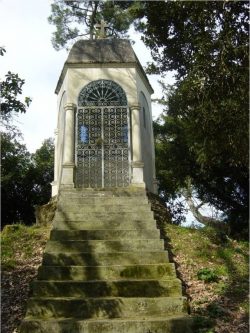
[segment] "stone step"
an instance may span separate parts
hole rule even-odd
[[[76,213],[72,212],[56,211],[55,215],[55,219],[58,220],[64,220],[79,221],[95,219],[99,219],[104,221],[117,220],[124,221],[132,220],[149,218],[153,219],[153,212],[151,211],[147,211],[125,212],[113,212],[115,211],[105,212],[87,211],[83,213],[78,212]]]
[[[62,298],[38,297],[40,298],[31,297],[28,302],[27,309],[26,318],[30,319],[33,317],[43,319],[62,318],[91,319],[126,318],[144,318],[148,316],[153,317],[158,317],[163,315],[174,315],[187,313],[187,305],[186,298],[182,297],[157,297],[153,298],[141,297],[130,297],[132,298],[116,297],[90,298],[74,298],[66,297]]]
[[[163,240],[159,239],[124,239],[122,240],[73,240],[55,241],[49,240],[46,245],[45,250],[46,253],[54,252],[75,252],[73,253],[82,252],[87,252],[92,253],[101,252],[105,253],[130,251],[149,251],[164,250],[164,244]]]
[[[45,281],[37,280],[32,283],[33,297],[73,297],[77,298],[90,297],[110,297],[108,296],[117,297],[168,297],[181,296],[181,283],[179,279],[159,280],[138,280],[90,281]]]
[[[164,263],[168,261],[168,254],[166,251],[134,252],[136,251],[131,252],[127,251],[126,252],[98,253],[85,253],[87,252],[80,253],[64,252],[62,253],[58,252],[54,253],[44,253],[43,260],[43,265],[54,266],[80,266],[96,266],[117,265],[148,264],[157,264]]]
[[[38,270],[38,274],[37,278],[41,280],[70,280],[74,281],[101,280],[110,280],[117,279],[115,280],[124,279],[128,280],[135,279],[156,279],[160,280],[172,278],[176,277],[175,267],[173,263],[160,263],[158,264],[148,264],[142,265],[138,264],[130,265],[120,265],[98,266],[40,266]]]
[[[129,229],[140,230],[156,228],[156,222],[152,218],[142,219],[138,219],[123,221],[125,220],[117,218],[112,220],[112,216],[110,219],[93,218],[81,221],[68,220],[66,216],[65,219],[61,219],[59,220],[56,218],[53,223],[53,227],[56,231],[57,229],[62,230],[104,230],[102,229],[111,230],[120,230]]]
[[[149,204],[148,198],[146,196],[144,197],[88,197],[84,197],[72,195],[73,196],[67,197],[69,196],[59,196],[59,200],[58,203],[61,204],[68,204],[87,205],[128,205],[135,204],[136,206]]]
[[[132,201],[130,204],[126,203],[122,204],[105,204],[107,203],[103,202],[100,204],[77,204],[73,202],[68,203],[62,202],[64,203],[58,203],[57,208],[59,212],[75,212],[82,213],[89,212],[104,213],[108,213],[112,212],[115,213],[119,212],[124,213],[130,212],[128,213],[137,212],[151,212],[151,206],[147,203],[141,203],[136,206]]]
[[[25,319],[22,323],[20,330],[21,333],[88,333],[194,333],[192,318],[186,315],[176,316],[171,316],[167,317],[162,314],[162,317],[153,318],[127,319],[85,320],[63,319],[50,319],[43,320],[35,319],[31,320]]]
[[[76,196],[82,198],[90,197],[91,198],[107,198],[112,197],[110,198],[118,197],[131,198],[140,197],[147,198],[146,192],[144,188],[139,189],[125,187],[123,188],[115,188],[89,189],[65,189],[61,190],[59,194],[59,198],[62,197],[70,198],[74,196]]]
[[[160,231],[155,228],[155,229],[125,230],[114,230],[112,229],[108,230],[102,229],[104,230],[52,230],[50,234],[50,239],[53,240],[108,240],[131,239],[160,239]]]

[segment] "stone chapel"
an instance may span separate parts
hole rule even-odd
[[[55,92],[58,96],[58,115],[55,144],[55,161],[54,180],[52,184],[52,196],[57,195],[59,188],[67,187],[96,188],[124,187],[133,186],[145,187],[151,192],[156,192],[155,165],[152,119],[151,98],[153,90],[141,65],[128,40],[114,39],[98,39],[94,40],[80,40],[74,44],[63,67]]]
[[[58,126],[56,132],[55,155],[55,177],[52,186],[52,196],[57,195],[57,203],[51,231],[43,255],[42,263],[32,284],[25,317],[20,326],[20,333],[192,333],[192,320],[188,314],[187,299],[182,296],[182,283],[177,277],[174,264],[169,261],[168,251],[165,250],[146,191],[156,192],[154,147],[150,95],[154,92],[128,40],[108,39],[97,40],[80,40],[74,44],[65,63],[56,88],[58,96]]]

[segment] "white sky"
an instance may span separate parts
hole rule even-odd
[[[17,125],[21,130],[23,134],[25,143],[29,151],[33,152],[40,147],[43,140],[49,137],[53,137],[56,126],[57,112],[57,97],[54,92],[62,68],[67,56],[67,51],[63,50],[58,52],[53,49],[51,42],[52,31],[56,29],[48,23],[47,18],[50,14],[50,6],[53,1],[47,0],[0,0],[0,46],[6,47],[6,52],[4,56],[0,58],[0,79],[3,79],[5,74],[9,71],[16,73],[25,81],[23,88],[23,96],[28,96],[32,98],[32,102],[26,113],[20,116]],[[143,67],[150,59],[150,52],[139,39],[138,35],[133,34],[133,38],[137,39],[136,43],[133,47]],[[161,96],[161,94],[156,76],[148,77],[156,93],[151,97]],[[156,118],[159,114],[159,108],[156,106],[153,111],[153,117]]]

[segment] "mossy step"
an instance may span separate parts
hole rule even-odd
[[[193,321],[191,317],[186,315],[176,316],[142,319],[118,319],[96,320],[76,320],[72,319],[50,320],[37,320],[39,319],[30,320],[24,319],[20,328],[20,333],[93,333],[193,333]]]
[[[101,280],[124,279],[130,280],[131,279],[159,279],[157,280],[172,278],[176,277],[175,267],[173,263],[163,263],[165,264],[135,265],[120,265],[98,266],[84,266],[40,266],[38,270],[38,274],[37,278],[43,280],[71,280],[75,281],[96,280]]]
[[[59,221],[57,218],[54,219],[53,226],[54,229],[65,230],[91,230],[102,229],[113,230],[118,229],[116,230],[132,229],[139,230],[156,228],[156,221],[152,218],[137,218],[133,219],[119,218],[118,217],[114,218],[110,217],[110,219],[93,218],[89,219],[82,218],[82,220],[78,221],[71,220],[67,220],[67,215],[64,220],[61,217]]]
[[[66,202],[68,203],[59,203],[57,206],[58,211],[63,211],[68,213],[71,212],[77,212],[81,213],[92,212],[104,213],[111,212],[115,213],[120,212],[124,213],[128,212],[132,213],[133,212],[149,212],[151,211],[151,207],[149,204],[145,203],[140,203],[137,207],[134,202],[123,204],[108,204],[104,202],[101,204],[85,204],[81,203],[77,204],[73,202],[74,203],[70,203]]]
[[[147,251],[164,250],[164,245],[163,240],[159,239],[125,239],[121,240],[73,240],[65,241],[67,240],[59,241],[55,241],[49,240],[46,245],[45,252],[75,252],[73,253],[82,252],[88,252],[92,253],[99,252],[113,252],[136,251]]]
[[[55,217],[58,220],[65,220],[78,221],[95,219],[99,219],[107,221],[114,220],[119,219],[117,220],[123,221],[132,220],[149,218],[153,218],[153,212],[151,211],[143,211],[129,212],[131,211],[123,212],[111,212],[113,211],[108,212],[88,211],[82,213],[78,212],[77,213],[71,212],[64,212],[56,210]]]
[[[28,302],[26,317],[27,319],[36,318],[45,319],[66,318],[70,317],[78,319],[86,319],[129,318],[141,318],[162,316],[164,314],[165,316],[172,315],[183,314],[187,312],[187,305],[186,298],[182,297],[154,297],[156,298],[140,297],[131,298],[117,297],[89,298],[53,298],[39,298],[31,297]]]
[[[70,198],[71,200],[69,201],[69,197],[67,196],[59,196],[59,203],[66,204],[80,204],[85,206],[86,205],[108,205],[112,204],[117,205],[118,204],[125,205],[129,205],[132,203],[139,206],[139,205],[144,204],[148,204],[149,202],[148,198],[146,196],[142,197],[90,197],[86,196],[84,197],[77,195],[72,195]]]
[[[100,188],[92,189],[66,189],[60,190],[59,195],[59,197],[64,197],[68,198],[74,196],[83,198],[87,197],[90,198],[94,197],[95,198],[106,198],[112,197],[110,198],[119,197],[123,198],[138,197],[146,197],[146,192],[144,188],[139,189],[137,188],[130,188],[126,187],[128,188],[106,188],[98,189]]]
[[[90,266],[120,265],[145,264],[155,264],[166,263],[168,260],[168,254],[166,251],[134,252],[136,251],[131,252],[127,251],[126,252],[98,253],[71,253],[73,252],[65,253],[67,252],[62,253],[58,252],[54,253],[44,253],[43,260],[43,265],[54,266],[71,266],[75,265]]]
[[[109,296],[116,297],[160,297],[181,296],[181,284],[179,279],[170,279],[161,281],[155,280],[129,280],[107,281],[89,281],[85,282],[73,281],[43,281],[37,280],[32,283],[33,297],[73,297],[77,298],[88,297],[105,297]]]
[[[133,229],[127,230],[104,230],[106,229],[100,230],[52,230],[50,234],[50,240],[98,240],[133,239],[160,239],[160,233],[158,229],[154,228],[155,229],[143,229],[137,230]]]

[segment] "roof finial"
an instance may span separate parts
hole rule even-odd
[[[109,25],[102,19],[100,24],[96,24],[95,26],[96,30],[99,30],[97,34],[96,33],[96,38],[101,39],[103,39],[107,37],[106,33],[106,29],[109,28]]]

